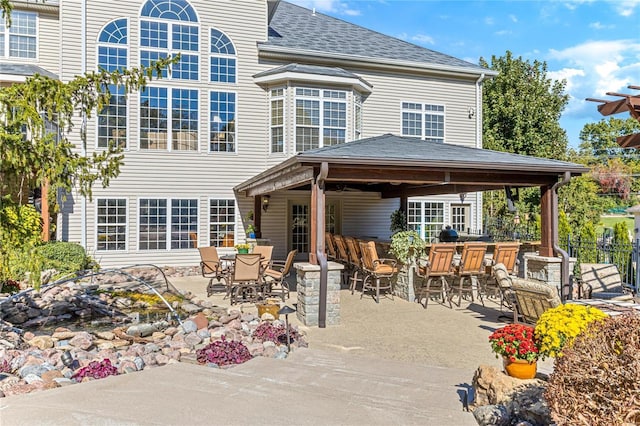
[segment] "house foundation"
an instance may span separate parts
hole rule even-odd
[[[319,326],[320,278],[320,266],[304,262],[294,264],[297,274],[296,280],[297,298],[297,317],[305,326]],[[340,322],[340,294],[343,265],[335,262],[328,262],[327,293],[326,316],[326,325],[338,325]]]

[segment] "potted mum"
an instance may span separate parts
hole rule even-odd
[[[244,243],[240,244],[234,245],[238,253],[241,254],[248,254],[251,247],[251,245],[247,243]]]
[[[575,337],[584,331],[591,322],[604,319],[607,315],[603,312],[595,307],[568,303],[545,311],[539,318],[535,328],[535,332],[536,338],[539,343],[540,356],[542,360],[548,357],[561,357],[563,348],[567,347],[572,344]]]
[[[504,367],[508,375],[523,379],[531,379],[535,377],[537,369],[537,360],[539,355],[539,351],[534,328],[530,326],[522,324],[510,324],[494,331],[489,337],[490,344],[497,357],[502,356]]]

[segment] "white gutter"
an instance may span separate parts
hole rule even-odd
[[[328,53],[316,51],[290,48],[279,46],[271,46],[259,45],[258,49],[261,56],[268,57],[270,53],[274,55],[309,56],[319,58],[328,58],[332,60],[342,60],[350,62],[354,61],[371,64],[380,67],[388,66],[395,68],[401,67],[450,73],[472,75],[485,74],[493,76],[499,73],[491,70],[485,70],[478,66],[477,69],[462,67],[442,65],[431,63],[420,62],[383,58],[373,58],[364,56],[336,53]]]
[[[87,25],[86,20],[86,0],[82,0],[81,5],[81,69],[82,75],[86,75],[86,29]],[[81,234],[81,244],[87,251],[87,197],[83,195],[82,200]],[[82,156],[87,157],[87,149],[86,136],[87,120],[86,113],[83,112],[82,117],[81,131],[82,147]]]

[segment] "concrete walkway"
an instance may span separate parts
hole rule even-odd
[[[470,389],[474,372],[480,364],[500,365],[490,349],[487,337],[495,329],[503,325],[497,318],[500,313],[495,302],[489,301],[485,305],[466,302],[453,309],[434,303],[425,310],[419,304],[383,298],[378,305],[372,298],[342,290],[341,295],[341,324],[321,329],[304,327],[298,323],[294,313],[288,319],[308,335],[309,349],[296,350],[285,360],[258,358],[236,367],[222,370],[182,363],[37,393],[0,399],[0,425],[198,425],[202,424],[247,425],[270,423],[284,423],[314,425],[414,424],[451,426],[476,424],[472,414],[463,411],[464,392]],[[200,277],[171,278],[177,288],[191,291],[206,300],[206,280]],[[217,305],[229,305],[220,294],[207,298]],[[550,373],[552,362],[539,362],[539,371]],[[234,307],[243,311],[255,311],[253,304]],[[293,293],[287,304],[295,307],[297,294]]]

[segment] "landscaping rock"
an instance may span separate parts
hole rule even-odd
[[[52,348],[54,347],[54,341],[50,336],[46,336],[42,335],[44,336],[37,336],[27,342],[31,345],[38,348],[42,350]]]

